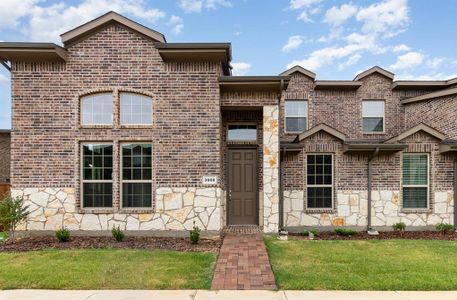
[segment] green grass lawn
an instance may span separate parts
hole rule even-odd
[[[0,253],[0,289],[16,289],[20,288],[37,289],[210,289],[216,255],[212,253],[189,253],[170,251],[156,251],[134,250],[96,249],[98,250],[47,250],[17,253]]]
[[[279,241],[271,237],[266,237],[265,240],[276,281],[280,289],[333,290],[457,290],[457,242],[451,241],[425,240],[393,240],[349,241],[315,241],[299,240]]]

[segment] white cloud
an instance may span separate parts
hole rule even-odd
[[[325,14],[324,22],[329,24],[331,26],[336,27],[340,26],[347,20],[353,16],[357,13],[357,7],[350,3],[348,4],[344,4],[339,7],[334,6],[328,10]]]
[[[61,2],[47,7],[36,5],[29,11],[29,27],[27,31],[32,41],[58,41],[59,35],[60,34],[81,24],[97,17],[111,10],[115,11],[122,14],[128,14],[148,21],[153,23],[167,16],[163,11],[153,8],[151,9],[146,7],[143,1],[139,0],[85,0],[77,6],[68,6]]]
[[[310,7],[323,1],[324,0],[291,0],[290,3],[290,9],[295,10],[306,8]]]
[[[298,17],[297,16],[297,20],[300,20],[306,23],[311,23],[315,22],[311,19],[306,11],[302,11]]]
[[[426,64],[427,64],[428,67],[433,69],[437,68],[443,64],[444,60],[443,58],[432,58],[434,59],[427,60]]]
[[[0,0],[0,29],[5,28],[17,28],[20,23],[20,18],[25,17],[34,6],[34,5],[40,1],[36,0],[23,0],[19,1],[15,0]]]
[[[227,0],[179,0],[178,6],[185,12],[190,13],[200,12],[204,9],[211,10],[217,9],[218,6],[228,7],[232,6],[231,2]]]
[[[391,37],[403,31],[404,27],[408,25],[410,21],[409,14],[409,10],[407,0],[385,0],[378,3],[375,3],[358,11],[356,18],[358,21],[363,23],[362,27],[362,31],[366,33],[379,33],[386,37]]]
[[[300,20],[307,23],[310,23],[314,22],[310,17],[310,15],[314,15],[319,13],[321,11],[320,7],[315,6],[324,0],[290,0],[289,8],[292,10],[302,10],[300,14],[298,15],[297,20]]]
[[[339,64],[338,68],[340,71],[345,69],[350,66],[355,65],[362,57],[362,55],[360,54],[356,54],[351,56],[350,56],[348,60],[346,62]]]
[[[232,74],[235,76],[241,76],[245,75],[249,72],[251,68],[251,64],[244,62],[236,62],[238,63],[233,63],[231,64],[233,68],[232,70]]]
[[[177,16],[173,15],[170,17],[169,24],[172,28],[173,32],[176,34],[180,34],[182,31],[184,26],[182,17]]]
[[[392,50],[394,53],[405,52],[410,51],[411,49],[411,48],[404,44],[400,44],[398,45],[397,45],[393,47],[392,46]]]
[[[393,70],[397,70],[410,69],[418,66],[421,65],[424,60],[424,55],[418,52],[408,52],[407,54],[401,55],[397,57],[397,61],[389,67],[389,68]]]
[[[306,37],[298,35],[290,36],[286,44],[282,47],[282,51],[285,52],[289,52],[297,48],[304,43],[308,42],[312,42],[311,41],[310,39],[306,39]]]

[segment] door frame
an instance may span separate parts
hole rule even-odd
[[[229,202],[230,172],[230,158],[229,151],[235,149],[248,149],[255,150],[255,166],[256,174],[255,178],[256,186],[255,217],[255,225],[259,226],[259,211],[260,207],[259,198],[259,166],[258,162],[259,156],[259,144],[228,144],[226,148],[226,172],[225,170],[226,186],[225,200],[226,206],[226,226],[230,226],[230,216],[229,212],[230,208]],[[245,225],[250,225],[249,223]]]

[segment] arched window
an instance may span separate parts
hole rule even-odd
[[[121,125],[152,125],[152,116],[153,110],[152,98],[144,95],[132,93],[120,92],[121,114]]]
[[[98,93],[96,94],[92,94],[87,96],[81,97],[81,125],[111,125],[113,122],[113,93]]]

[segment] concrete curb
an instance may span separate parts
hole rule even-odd
[[[354,300],[411,300],[415,299],[426,300],[452,300],[457,299],[457,291],[276,291],[240,290],[231,291],[227,290],[216,291],[208,290],[83,290],[79,291],[69,290],[7,290],[5,291],[0,291],[0,299],[5,300],[35,299],[38,300],[55,300],[59,299],[72,300],[95,300],[108,299],[112,300],[143,299],[192,300],[216,300],[214,299],[230,300],[234,299],[241,300],[249,299],[276,300],[319,300],[323,299]]]

